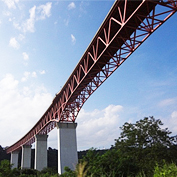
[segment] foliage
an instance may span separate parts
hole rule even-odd
[[[0,166],[0,177],[12,177],[12,170],[11,169],[12,165],[9,164],[11,163],[7,160],[2,160]]]
[[[28,176],[37,176],[37,172],[39,171],[32,169],[22,169],[20,172],[22,177],[22,175],[25,176],[25,175]]]
[[[76,173],[77,177],[86,177],[88,169],[89,168],[86,169],[87,162],[83,162],[79,163],[76,167]]]
[[[58,150],[54,149],[53,150],[50,146],[48,149],[48,167],[51,168],[59,166],[58,165]]]
[[[105,154],[103,154],[100,159],[100,164],[99,164],[102,170],[102,173],[105,174],[113,175],[115,172],[116,174],[119,173],[120,171],[118,172],[118,164],[120,163],[119,158],[120,156],[119,151],[118,151],[114,149],[112,149],[108,150]]]
[[[58,174],[55,169],[49,168],[45,168],[40,172],[36,170],[32,169],[16,169],[18,168],[11,169],[12,166],[8,160],[2,160],[0,166],[0,177],[58,177]]]
[[[174,138],[170,137],[171,132],[167,128],[163,129],[159,128],[164,124],[159,119],[157,120],[156,121],[154,117],[145,117],[145,118],[141,120],[136,122],[135,124],[129,123],[126,122],[121,128],[122,132],[121,131],[121,136],[116,140],[115,147],[120,151],[122,163],[128,163],[130,165],[131,160],[136,167],[138,169],[134,171],[134,176],[139,170],[139,172],[143,171],[147,176],[152,176],[154,168],[157,162],[158,164],[162,163],[164,159],[169,162],[171,161],[171,158],[168,152],[170,148],[174,145]],[[128,169],[127,166],[126,167],[123,171],[128,171],[126,172],[132,171],[132,169]]]
[[[152,177],[176,177],[177,175],[177,167],[174,163],[168,164],[165,163],[161,168],[158,164],[157,164],[154,171],[154,176]]]
[[[81,161],[83,164],[83,162],[87,162],[86,168],[88,169],[87,173],[89,177],[90,176],[92,175],[93,177],[95,176],[99,176],[102,171],[102,168],[100,168],[100,163],[101,157],[97,151],[96,149],[92,148],[88,150],[88,151]]]
[[[59,176],[62,177],[76,177],[76,175],[75,171],[73,171],[68,167],[64,167],[65,172]]]
[[[111,176],[122,177],[135,176],[140,177],[153,176],[154,170],[156,163],[160,165],[163,163],[163,159],[169,163],[173,161],[177,163],[175,154],[177,154],[177,150],[174,139],[173,137],[170,137],[171,132],[167,128],[162,130],[161,126],[164,124],[159,119],[157,120],[153,117],[146,117],[143,119],[138,121],[134,124],[130,123],[125,123],[121,128],[122,132],[120,137],[116,141],[114,146],[109,150],[103,154],[99,154],[97,150],[92,147],[83,158],[80,162],[87,162],[86,168],[88,176],[96,177],[99,176],[103,176],[107,177]]]
[[[56,168],[51,168],[47,167],[49,168],[45,168],[41,171],[37,173],[41,176],[45,176],[46,177],[54,175],[58,173]]]
[[[6,160],[4,159],[9,160],[10,160],[10,154],[7,154],[6,152],[6,148],[3,148],[0,144],[0,162],[2,160]]]

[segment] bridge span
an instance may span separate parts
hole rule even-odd
[[[18,141],[9,147],[7,149],[7,153],[11,153],[11,162],[16,168],[19,149],[22,149],[22,168],[30,168],[30,156],[31,144],[36,143],[35,164],[35,168],[39,170],[47,166],[47,134],[56,127],[58,128],[59,153],[58,157],[59,173],[62,173],[65,165],[73,168],[73,163],[77,163],[76,123],[75,122],[77,116],[83,105],[92,94],[140,45],[157,29],[177,11],[177,0],[141,0],[137,1],[127,0],[116,0],[113,5],[102,24],[95,35],[72,73],[59,93],[57,93],[50,106],[31,130]]]

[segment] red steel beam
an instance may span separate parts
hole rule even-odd
[[[59,93],[55,97],[52,103],[40,119],[29,132],[13,145],[7,148],[7,153],[20,149],[23,144],[32,144],[35,140],[34,138],[36,134],[47,134],[56,126],[56,122],[75,122],[77,116],[84,103],[99,86],[123,63],[146,39],[159,27],[177,11],[177,0],[141,0],[137,1],[127,0],[116,0],[111,9],[88,47],[74,70]]]

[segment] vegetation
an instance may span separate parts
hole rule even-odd
[[[10,154],[7,154],[5,148],[3,148],[0,144],[0,161],[6,159],[6,160],[10,160]]]
[[[49,168],[45,168],[40,172],[36,170],[32,169],[16,169],[18,168],[11,169],[12,165],[10,164],[9,160],[2,160],[0,166],[0,177],[58,177],[57,171],[55,169]]]
[[[158,165],[156,165],[154,172],[154,177],[177,177],[177,166],[173,163],[169,164],[163,163],[165,164],[161,167]]]
[[[126,123],[121,127],[122,133],[121,131],[121,136],[117,139],[115,144],[115,148],[120,151],[121,156],[120,160],[123,161],[120,163],[127,163],[127,164],[123,170],[124,172],[126,171],[128,175],[129,173],[138,174],[136,173],[142,171],[148,176],[152,176],[156,163],[158,164],[162,164],[164,160],[168,163],[175,162],[176,164],[176,158],[173,153],[176,153],[177,150],[175,145],[175,141],[174,137],[170,137],[171,132],[167,128],[163,129],[159,128],[164,124],[159,119],[157,120],[156,121],[154,117],[146,117],[142,120],[138,120],[135,124],[130,123]]]
[[[65,172],[59,177],[168,177],[177,177],[177,151],[176,138],[170,136],[171,132],[167,128],[163,129],[160,127],[164,124],[159,119],[157,120],[153,117],[145,117],[144,119],[140,120],[135,123],[125,123],[121,128],[122,132],[119,138],[115,140],[115,144],[107,151],[99,151],[93,148],[87,151],[87,153],[80,159],[75,171],[73,171],[67,167],[65,167]],[[58,176],[56,168],[48,168],[44,169],[40,172],[33,170],[29,169],[23,170],[15,169],[11,170],[11,166],[7,160],[1,161],[0,170],[0,177],[8,176],[12,177],[15,176],[26,176],[33,177],[31,176],[44,177],[56,177]],[[54,155],[57,152],[51,151]]]
[[[87,170],[87,176],[98,177],[98,176],[105,177],[161,177],[166,176],[170,177],[177,176],[176,170],[177,158],[177,148],[176,144],[175,137],[170,137],[171,132],[167,128],[163,129],[160,127],[164,124],[159,119],[157,120],[153,117],[145,117],[144,119],[140,120],[135,123],[125,123],[121,128],[122,132],[119,138],[115,140],[115,145],[111,147],[111,149],[100,155],[96,149],[91,148],[87,153],[80,161],[82,163],[87,162],[86,168]],[[68,172],[67,170],[64,175],[67,176]]]

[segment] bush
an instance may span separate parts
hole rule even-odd
[[[42,177],[57,177],[58,175],[57,169],[55,168],[44,168],[40,173],[39,171],[39,176]]]
[[[73,171],[68,167],[64,167],[65,172],[59,176],[62,177],[76,177],[76,175],[75,171]]]
[[[37,170],[31,169],[22,169],[21,172],[22,175],[25,176],[32,176],[37,177]]]
[[[156,165],[154,172],[154,176],[152,177],[177,177],[177,167],[174,163],[168,164],[165,163],[162,167],[159,167],[159,165]]]
[[[12,177],[12,173],[11,166],[12,166],[8,160],[2,160],[0,166],[0,177]]]

